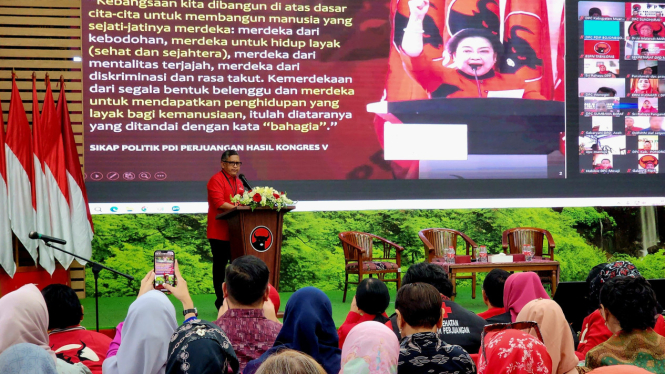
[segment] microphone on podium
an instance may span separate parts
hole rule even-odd
[[[252,188],[248,181],[247,180],[244,174],[239,174],[238,176],[239,178],[242,182],[244,186],[247,190],[251,190]]]
[[[66,240],[61,239],[41,234],[38,233],[34,231],[33,231],[29,233],[29,238],[38,240],[40,239],[44,241],[45,242],[53,242],[59,244],[65,245],[67,243]]]

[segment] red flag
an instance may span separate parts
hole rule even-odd
[[[16,268],[13,256],[12,236],[11,225],[9,218],[9,211],[7,187],[7,175],[5,149],[5,141],[4,124],[2,120],[2,112],[0,109],[0,265],[12,278],[15,272]]]
[[[33,140],[32,144],[34,168],[34,172],[32,188],[33,200],[33,207],[36,213],[35,220],[36,231],[43,234],[52,235],[51,228],[48,192],[44,171],[42,151],[41,134],[43,130],[43,125],[40,120],[39,107],[36,84],[36,74],[33,72],[32,123],[32,130]],[[39,241],[39,264],[51,275],[55,269],[54,250],[48,247],[43,241]]]
[[[61,118],[62,136],[64,149],[69,195],[69,204],[71,221],[71,225],[73,236],[73,253],[89,259],[92,254],[91,242],[93,237],[93,225],[88,203],[87,194],[76,144],[71,124],[64,86],[64,80],[61,76],[61,89],[57,107],[58,118]]]
[[[44,169],[49,197],[52,235],[68,242],[62,248],[72,253],[73,245],[69,204],[69,195],[63,143],[61,132],[60,120],[57,115],[49,78],[47,74],[46,83],[47,88],[40,119],[42,123],[42,145]],[[55,250],[54,256],[65,268],[69,267],[74,257]]]
[[[554,84],[554,100],[559,101],[565,101],[565,4],[564,6],[561,18],[561,22],[559,30],[557,51],[556,68],[556,78]]]
[[[504,60],[500,70],[504,74],[516,74],[528,82],[534,82],[539,85],[541,94],[548,100],[553,99],[553,75],[547,6],[547,0],[507,0],[504,23]]]
[[[30,128],[17,85],[15,75],[13,75],[12,90],[7,128],[6,143],[6,155],[7,182],[9,209],[9,217],[11,221],[11,226],[14,233],[35,261],[37,263],[37,242],[29,238],[29,232],[34,231],[35,213],[32,203],[32,189],[33,163]]]

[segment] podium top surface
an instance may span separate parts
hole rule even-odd
[[[228,219],[230,218],[239,212],[252,212],[251,207],[247,206],[238,206],[223,212],[215,216],[216,219]],[[285,206],[280,209],[280,212],[285,211],[283,212],[288,212],[295,209],[295,206]],[[262,211],[271,210],[277,212],[277,210],[269,207],[258,207],[253,210],[256,211]]]

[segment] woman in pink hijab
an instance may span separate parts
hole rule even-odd
[[[531,301],[540,298],[551,299],[543,287],[539,276],[533,272],[524,272],[522,273],[516,273],[508,277],[505,283],[504,290],[504,307],[511,315],[511,321],[515,322],[517,316],[524,306]]]
[[[80,363],[73,365],[57,358],[49,345],[48,327],[49,317],[46,303],[39,289],[34,284],[28,284],[0,298],[0,354],[14,345],[21,343],[30,343],[42,348],[53,358],[58,374],[91,374],[90,370]]]
[[[396,374],[399,357],[400,346],[396,336],[392,330],[383,324],[373,321],[367,321],[359,324],[352,328],[346,339],[342,348],[342,358],[340,374],[353,374],[358,373],[381,374]]]

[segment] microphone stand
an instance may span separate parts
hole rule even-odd
[[[481,91],[478,77],[477,72],[477,66],[472,66],[472,70],[473,70],[477,87],[478,92],[478,96],[481,97],[482,97],[482,95]]]
[[[94,276],[95,286],[96,327],[96,331],[99,332],[99,317],[98,294],[98,282],[99,274],[101,270],[105,269],[124,277],[131,281],[135,278],[129,275],[128,275],[107,267],[98,263],[77,255],[69,252],[61,248],[52,245],[49,240],[42,239],[47,246],[87,262],[92,265],[92,271]]]

